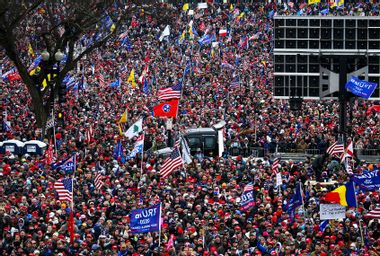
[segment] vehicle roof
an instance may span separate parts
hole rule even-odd
[[[212,128],[194,128],[190,129],[187,129],[185,133],[185,135],[197,134],[202,133],[211,133],[215,134],[217,132]]]

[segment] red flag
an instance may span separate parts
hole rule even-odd
[[[172,99],[174,100],[167,101],[153,107],[153,116],[162,117],[171,117],[176,118],[178,109],[179,101],[178,99]]]
[[[16,81],[21,80],[21,78],[18,72],[12,72],[14,73],[10,73],[8,76],[8,80],[11,81]]]
[[[139,26],[139,24],[135,17],[132,17],[131,25],[133,28]]]
[[[68,230],[70,237],[70,244],[73,245],[74,239],[74,224],[73,209],[71,209],[70,214],[68,225]]]
[[[368,115],[369,115],[373,112],[371,111],[380,112],[380,105],[376,105],[369,107],[366,113]]]

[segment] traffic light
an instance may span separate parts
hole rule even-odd
[[[58,100],[60,104],[62,104],[66,102],[66,88],[65,84],[61,84],[59,88],[58,97],[59,99]]]

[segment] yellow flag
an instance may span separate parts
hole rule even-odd
[[[58,74],[53,74],[53,75],[52,77],[50,73],[49,75],[48,73],[47,78],[44,79],[42,83],[42,87],[41,91],[46,90],[44,89],[48,86],[48,82],[50,82],[52,78],[56,77],[57,75]]]
[[[118,123],[126,123],[127,122],[127,118],[128,114],[126,109],[125,111],[122,115]]]
[[[308,0],[308,4],[310,5],[319,3],[322,1],[320,0]]]
[[[185,11],[187,11],[189,9],[189,5],[190,4],[186,3],[184,4],[182,9]]]
[[[193,26],[189,25],[189,31],[188,29],[189,34],[189,38],[194,38],[193,29],[192,31],[192,27]]]
[[[231,4],[230,7],[230,11],[233,11],[234,9],[233,4]]]
[[[110,32],[113,32],[115,30],[116,26],[114,23],[113,23],[110,28]]]
[[[133,71],[131,71],[127,81],[129,84],[130,82],[133,89],[136,88],[136,84],[135,80],[134,69],[131,70]]]
[[[35,56],[35,54],[32,47],[30,43],[28,45],[28,52],[29,56],[30,56],[34,58]]]
[[[244,16],[244,12],[240,13],[240,15],[238,17],[239,19],[243,17]]]
[[[29,75],[32,76],[37,72],[38,72],[42,69],[39,67],[37,67],[35,68],[31,70],[30,69]]]
[[[337,0],[339,1],[335,0],[330,0],[330,8],[339,7],[343,5],[344,5],[344,0]]]
[[[181,44],[182,44],[185,39],[186,33],[186,31],[184,30],[181,35],[178,41],[180,45]]]

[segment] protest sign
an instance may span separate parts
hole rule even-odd
[[[345,218],[346,207],[338,204],[320,204],[320,220],[325,220],[336,219]]]

